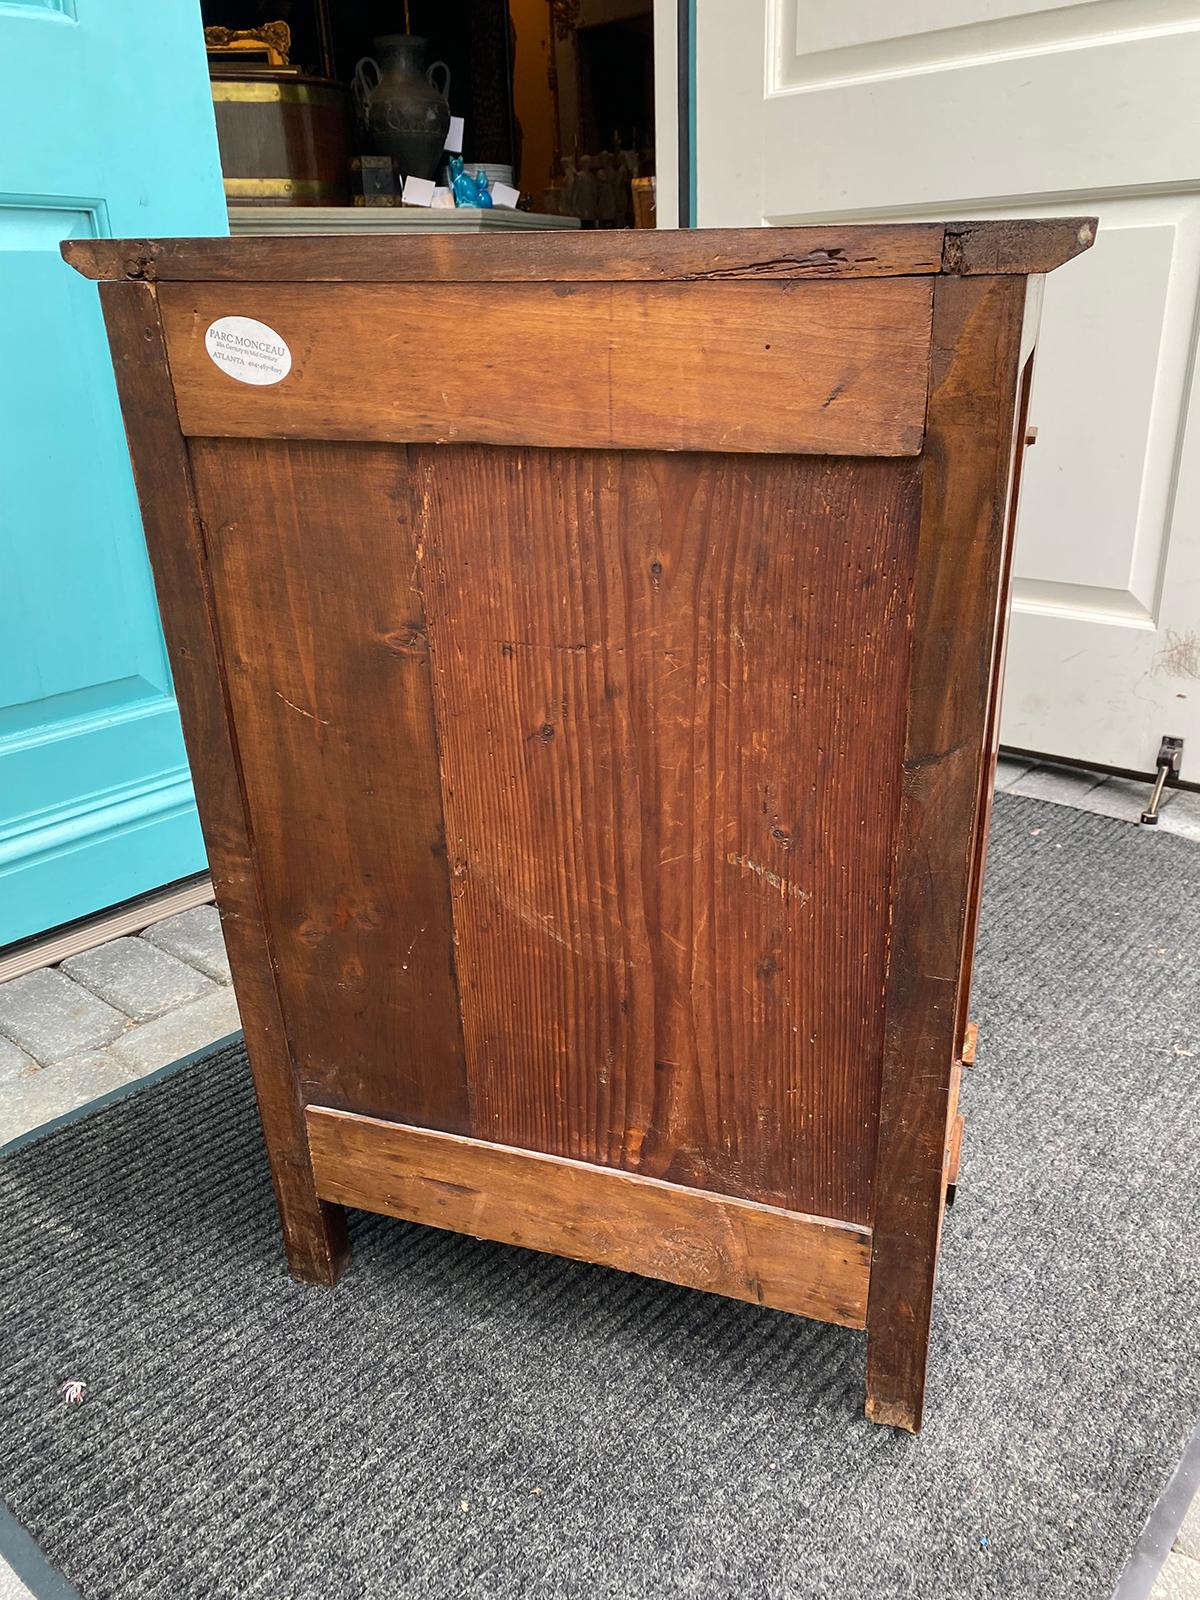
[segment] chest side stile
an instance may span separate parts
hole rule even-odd
[[[1031,444],[1030,409],[1037,340],[1040,324],[1045,275],[1037,274],[1026,279],[1025,302],[1019,358],[1019,374],[1010,453],[1011,464],[1004,521],[1004,542],[994,630],[988,706],[975,829],[975,857],[964,940],[957,1029],[959,1054],[968,1064],[974,1060],[974,1029],[968,1020],[974,959],[982,901],[1000,738],[1004,680],[1008,645],[1017,521],[1026,453]]]
[[[960,1042],[958,1030],[964,942],[977,878],[976,828],[995,644],[1025,288],[1021,277],[941,277],[935,297],[920,535],[917,553],[900,812],[891,893],[892,910],[876,1170],[872,1269],[868,1316],[868,1415],[915,1432],[921,1423],[934,1279],[945,1201],[945,1171],[951,1087]]]
[[[298,1279],[330,1284],[336,1281],[349,1255],[343,1209],[317,1196],[306,1132],[303,1103],[277,985],[257,849],[243,787],[238,730],[227,699],[223,651],[215,615],[203,526],[199,515],[186,443],[180,430],[155,289],[140,282],[103,282],[100,290],[143,520],[209,860],[261,1114],[289,1266]]]

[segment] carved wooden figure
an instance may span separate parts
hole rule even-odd
[[[347,1205],[575,1257],[867,1330],[868,1415],[910,1429],[920,1426],[936,1256],[958,1120],[957,1094],[994,757],[1008,562],[1039,277],[1089,245],[1094,224],[1069,221],[532,237],[72,241],[63,253],[100,285],[144,518],[293,1273],[331,1285],[345,1264]]]

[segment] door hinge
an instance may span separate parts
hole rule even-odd
[[[1141,815],[1140,822],[1145,825],[1157,825],[1159,818],[1159,810],[1165,785],[1169,779],[1180,777],[1183,744],[1183,738],[1164,735],[1161,741],[1156,763],[1156,776],[1149,804]]]

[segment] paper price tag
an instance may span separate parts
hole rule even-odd
[[[520,196],[520,191],[516,188],[500,183],[494,183],[490,186],[494,206],[498,207],[516,209]]]
[[[435,189],[434,181],[409,175],[405,180],[401,198],[404,204],[428,207],[432,205]]]
[[[444,144],[444,150],[452,154],[460,154],[463,148],[464,126],[464,118],[451,116],[449,129]]]

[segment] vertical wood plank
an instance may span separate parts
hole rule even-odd
[[[898,801],[909,599],[920,507],[915,463],[530,450],[459,446],[411,450],[443,759],[448,842],[453,862],[458,965],[476,1136],[860,1223],[870,1222],[890,863]]]
[[[1025,285],[1023,279],[943,277],[935,289],[931,383],[925,453],[899,829],[895,859],[868,1321],[868,1417],[915,1431],[920,1428],[937,1253],[944,1202],[944,1168],[962,958],[974,863],[974,829],[1003,552],[1004,517]]]
[[[969,1019],[970,998],[994,796],[1009,625],[1013,558],[1033,370],[1033,352],[1023,362],[1014,424],[1002,570],[998,596],[987,719],[976,812],[974,856],[963,951],[956,1036],[959,1053],[963,1050]],[[1037,309],[1032,313],[1026,308],[1023,343],[1029,339],[1031,316],[1036,334]]]
[[[146,534],[203,829],[264,1129],[289,1265],[297,1278],[329,1284],[336,1280],[348,1255],[344,1211],[319,1200],[314,1186],[302,1108],[276,986],[255,850],[241,787],[237,742],[226,700],[221,646],[214,619],[200,523],[184,441],[180,434],[154,290],[145,284],[103,283],[100,290]]]
[[[196,439],[190,449],[232,711],[242,742],[243,781],[252,824],[257,824],[260,877],[284,1014],[291,1024],[294,1063],[306,1101],[453,1132],[469,1131],[468,1096],[453,959],[450,896],[428,644],[413,541],[405,450],[389,445]]]

